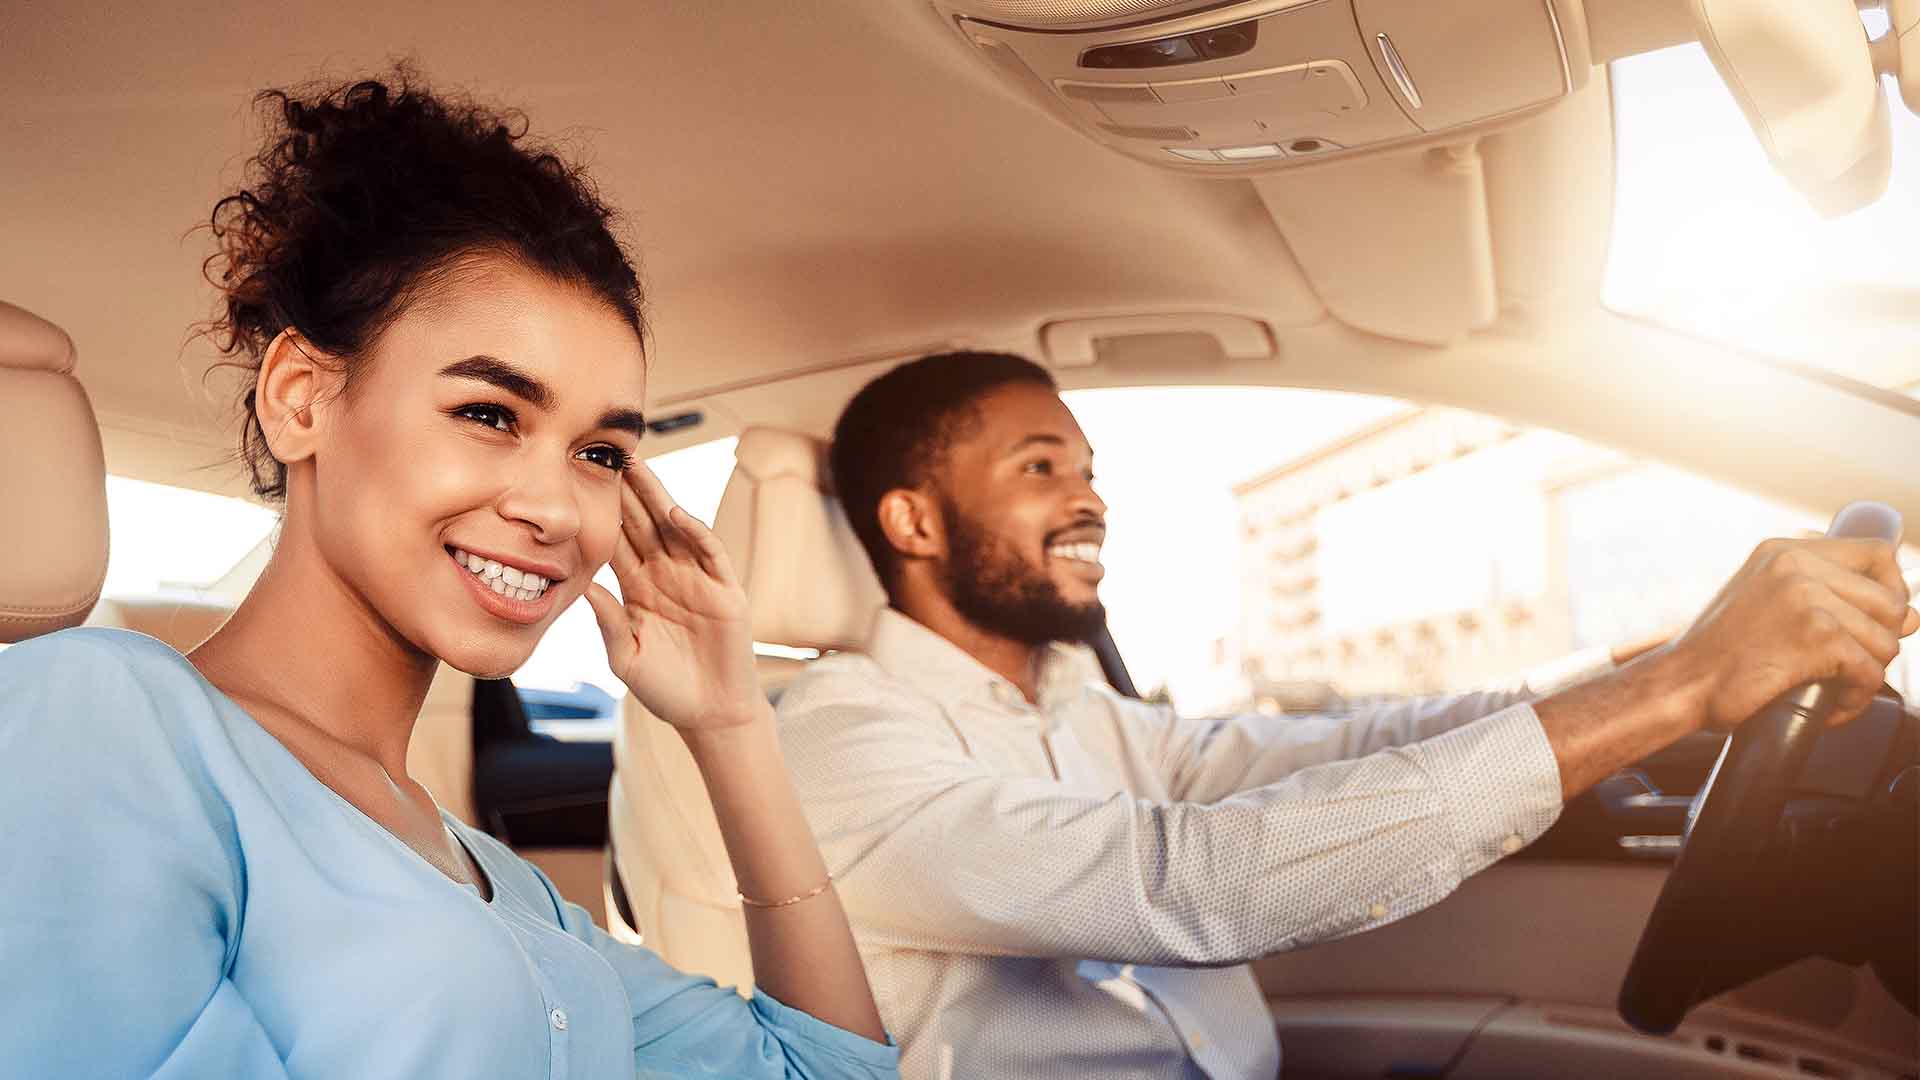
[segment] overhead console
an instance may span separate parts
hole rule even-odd
[[[1472,130],[1552,103],[1586,83],[1591,67],[1580,0],[1254,0],[1212,4],[1164,0],[934,0],[968,41],[1013,85],[1099,142],[1141,160],[1180,169],[1225,174],[1271,171],[1319,159]]]

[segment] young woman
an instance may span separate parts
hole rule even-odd
[[[225,297],[215,340],[252,374],[241,446],[260,495],[285,501],[278,545],[259,582],[226,626],[187,657],[133,632],[78,628],[0,652],[0,1071],[19,1076],[326,1077],[895,1076],[896,1068],[843,914],[780,760],[770,711],[755,682],[744,597],[720,545],[636,462],[646,370],[639,284],[586,177],[516,133],[517,120],[414,88],[404,75],[314,94],[265,94],[273,132],[244,189],[215,207],[210,275]],[[485,678],[514,672],[558,613],[584,594],[596,612],[613,668],[645,706],[679,730],[704,774],[742,892],[758,987],[751,1001],[613,940],[508,848],[443,813],[404,769],[411,728],[439,663]],[[622,597],[591,582],[611,560]]]

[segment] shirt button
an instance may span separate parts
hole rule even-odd
[[[566,1014],[563,1009],[555,1008],[550,1013],[550,1020],[552,1025],[556,1030],[566,1031],[568,1023]]]
[[[1375,903],[1369,910],[1369,917],[1376,920],[1387,917],[1388,909],[1385,904]]]
[[[1513,834],[1503,839],[1500,846],[1503,853],[1509,855],[1516,853],[1525,845],[1521,835]]]

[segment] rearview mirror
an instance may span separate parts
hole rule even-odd
[[[1700,41],[1752,127],[1772,163],[1823,216],[1838,216],[1872,203],[1886,190],[1891,164],[1890,114],[1878,80],[1873,52],[1853,0],[1689,0]],[[1906,11],[1909,31],[1920,18],[1920,0],[1895,0],[1894,9]],[[1920,73],[1910,82],[1903,80],[1903,91],[1910,106],[1920,95]],[[1915,36],[1913,65],[1920,70],[1920,36]],[[1898,15],[1889,37],[1899,34]]]

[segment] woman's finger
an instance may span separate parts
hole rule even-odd
[[[724,546],[710,528],[677,505],[673,511],[673,522],[684,535],[702,567],[710,576],[723,585],[732,586],[737,583],[729,556]]]
[[[593,611],[607,650],[610,669],[624,678],[637,650],[630,618],[619,600],[608,590],[596,581],[588,585],[585,595]]]
[[[672,512],[677,506],[656,475],[642,462],[636,462],[628,473],[629,485],[637,494],[656,530],[663,548],[672,556],[681,558],[692,554],[692,545],[673,521]]]
[[[642,560],[663,552],[662,540],[656,523],[645,507],[639,494],[633,484],[633,474],[645,467],[637,464],[622,484],[621,497],[622,530],[638,557]]]
[[[632,596],[636,590],[644,572],[644,562],[634,548],[630,538],[623,532],[617,541],[616,547],[611,559],[611,564],[617,579],[620,583],[622,596]]]

